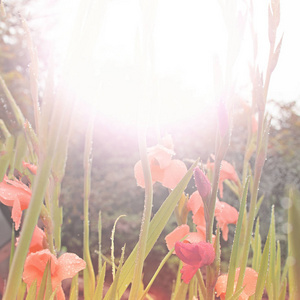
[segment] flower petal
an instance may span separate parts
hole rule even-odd
[[[12,214],[11,216],[15,224],[15,230],[18,230],[20,226],[22,214],[21,206],[19,200],[17,199],[16,198],[13,204]]]
[[[187,208],[190,212],[191,210],[193,214],[196,214],[200,207],[203,207],[203,202],[201,197],[197,190],[190,196],[190,197],[187,203]]]
[[[187,171],[187,167],[186,166],[182,161],[178,160],[172,160],[168,166],[168,167],[164,169],[164,176],[162,181],[162,185],[170,189],[174,189],[181,180],[185,175]]]
[[[148,149],[149,157],[151,159],[155,159],[158,165],[163,169],[167,167],[170,164],[172,156],[175,154],[174,151],[163,146],[158,144],[158,145],[155,146]]]
[[[196,273],[199,268],[199,266],[195,265],[189,265],[187,264],[183,266],[180,271],[182,275],[182,277],[183,283],[184,281],[187,285]]]
[[[217,222],[218,222],[218,226],[221,228],[223,237],[223,238],[226,242],[228,238],[228,224],[236,224],[238,219],[238,212],[234,207],[230,205],[225,202],[220,201],[220,204],[218,205],[222,205],[222,210],[215,211],[215,214]]]
[[[175,246],[175,243],[179,241],[187,235],[190,231],[190,229],[188,225],[187,224],[183,224],[183,225],[177,227],[170,233],[165,237],[166,244],[169,251]]]
[[[244,288],[243,291],[239,297],[239,300],[246,300],[255,293],[258,274],[254,269],[247,267],[245,271],[245,275],[244,277],[243,284]],[[215,286],[215,289],[217,293],[217,296],[219,296],[221,300],[225,299],[226,293],[227,282],[228,278],[228,274],[224,274],[224,275],[219,276]],[[235,285],[237,283],[240,271],[240,267],[236,269],[235,278]]]
[[[51,261],[51,275],[56,273],[55,272],[57,267],[57,258],[47,249],[44,250],[29,254],[27,257],[24,265],[23,280],[26,284],[30,286],[34,281],[36,279],[38,288],[40,284],[43,276],[44,271],[46,267],[48,261]]]
[[[202,266],[211,264],[214,260],[215,256],[215,252],[213,247],[211,243],[202,242],[191,244],[179,242],[176,242],[175,247],[176,255],[185,263],[191,265],[199,265],[199,267],[203,267]]]
[[[79,271],[83,270],[86,266],[86,262],[74,253],[65,253],[59,257],[58,260],[57,278],[61,281],[65,279],[74,277]]]

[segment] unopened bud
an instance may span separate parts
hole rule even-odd
[[[199,167],[196,167],[194,170],[194,178],[197,189],[199,193],[203,200],[207,198],[209,195],[211,191],[211,185],[207,177]]]

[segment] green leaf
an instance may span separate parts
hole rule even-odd
[[[177,204],[180,199],[182,194],[191,178],[193,173],[193,169],[198,165],[198,159],[190,168],[187,173],[184,177],[176,187],[170,194],[166,199],[151,221],[150,223],[146,249],[146,256],[147,256],[160,235],[173,212]],[[122,272],[119,279],[118,286],[119,295],[122,295],[132,280],[137,249],[137,244],[126,261],[122,269]],[[111,286],[104,299],[111,299],[112,288]]]
[[[234,288],[235,275],[238,261],[237,260],[238,258],[239,244],[243,221],[244,215],[245,210],[246,212],[246,202],[248,191],[249,181],[249,177],[248,177],[245,184],[243,191],[243,194],[240,206],[239,214],[237,223],[236,230],[234,237],[234,240],[231,253],[229,267],[228,274],[228,278],[226,291],[227,291],[226,295],[226,299],[227,299],[233,294]]]
[[[106,263],[105,261],[101,269],[101,273],[99,274],[98,274],[96,290],[94,295],[93,300],[99,300],[103,299],[103,288],[105,276],[106,268]]]
[[[254,270],[258,271],[259,269],[260,262],[261,258],[261,237],[259,232],[260,227],[259,224],[259,217],[256,222],[255,232],[254,239],[253,239],[251,244],[253,252],[252,267]]]
[[[15,168],[20,171],[23,169],[22,162],[26,154],[27,150],[27,143],[23,132],[20,132],[17,138],[17,140],[15,150]]]
[[[14,146],[15,140],[13,136],[9,136],[6,140],[6,145],[3,156],[2,154],[0,158],[0,177],[1,181],[3,180],[4,176],[5,175],[11,160],[13,156]]]
[[[284,300],[286,299],[287,283],[287,278],[285,278],[283,282],[283,284],[281,284],[281,287],[279,296],[278,300]]]
[[[23,300],[25,295],[26,290],[26,286],[27,286],[25,282],[22,281],[18,291],[17,298],[15,299],[19,300]]]
[[[50,262],[48,261],[46,266],[44,272],[42,279],[41,284],[39,288],[39,292],[36,300],[40,300],[49,299],[52,293],[52,286],[51,277]]]
[[[230,297],[229,298],[228,300],[238,300],[239,298],[239,297],[243,291],[244,289],[244,287],[242,287],[237,291]]]
[[[176,295],[175,296],[174,300],[179,300],[186,299],[187,292],[188,288],[188,285],[186,283],[182,282],[180,286]]]
[[[257,282],[256,286],[255,297],[256,300],[261,300],[262,298],[263,293],[265,285],[267,274],[268,267],[269,261],[270,244],[271,236],[271,232],[272,230],[271,225],[269,231],[267,238],[264,248],[263,253],[261,259],[260,267],[259,269]],[[272,217],[273,215],[273,210],[272,212]]]
[[[281,283],[280,285],[281,279],[281,252],[280,243],[281,242],[277,241],[277,255],[276,259],[275,274],[275,280],[276,295],[279,295],[280,291]]]
[[[114,248],[114,238],[116,225],[119,219],[126,216],[127,215],[120,215],[115,221],[113,227],[111,237],[111,255],[112,269],[112,273],[113,279],[114,281],[115,273],[115,265]]]
[[[259,210],[262,203],[264,199],[264,195],[261,195],[261,196],[258,200],[256,204],[256,208],[255,217],[257,216]]]
[[[300,239],[299,235],[300,221],[300,192],[295,189],[290,189],[289,194],[289,198],[291,202],[288,212],[288,222],[291,226],[291,230],[289,230],[288,235],[288,242],[289,256],[290,258],[288,274],[289,280],[289,296],[291,300],[300,299],[300,287],[299,283],[300,273]]]
[[[70,290],[70,293],[69,300],[78,300],[78,272],[72,279]]]
[[[115,300],[115,299],[119,299],[121,295],[119,293],[117,289],[118,283],[120,276],[123,265],[125,250],[125,244],[123,248],[122,247],[121,257],[119,263],[119,264],[115,277],[111,286],[112,290],[112,294],[110,298],[110,299]]]
[[[31,285],[28,291],[27,295],[26,300],[35,300],[36,296],[37,283],[36,279]]]
[[[270,228],[270,259],[269,270],[267,278],[267,286],[266,284],[267,291],[270,296],[271,292],[271,288],[273,290],[272,293],[276,300],[277,299],[276,280],[275,268],[276,250],[275,231],[275,221],[274,210],[274,206],[272,206],[272,212]]]

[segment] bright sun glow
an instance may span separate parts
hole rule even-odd
[[[113,120],[135,124],[141,107],[147,102],[147,112],[159,114],[160,123],[171,123],[198,117],[204,108],[215,103],[218,96],[214,84],[214,59],[218,57],[225,81],[225,64],[227,48],[227,32],[222,12],[218,1],[209,1],[203,2],[194,0],[186,1],[172,0],[157,1],[151,17],[154,25],[150,38],[151,44],[144,48],[145,32],[147,31],[139,1],[130,0],[126,1],[115,0],[111,1],[104,0],[99,8],[97,21],[89,23],[90,28],[84,37],[92,36],[98,26],[102,26],[93,42],[93,51],[80,58],[83,62],[79,69],[76,61],[70,63],[75,65],[74,74],[80,74],[75,83],[77,92],[82,101],[97,108],[97,114],[102,114]],[[241,50],[231,82],[235,81],[236,92],[246,101],[250,101],[249,66],[253,61],[252,40],[250,30],[247,26],[241,37],[242,41]],[[256,60],[263,72],[269,49],[267,27],[268,1],[254,1],[255,27],[258,34],[258,43],[260,56]],[[56,53],[64,53],[75,14],[76,2],[72,1],[62,0],[57,10],[61,18],[54,35],[56,35]],[[299,79],[295,82],[291,80],[284,85],[280,76],[280,70],[289,71],[292,64],[291,57],[287,60],[287,46],[283,46],[278,69],[274,74],[275,83],[271,83],[271,97],[299,97]],[[283,2],[281,21],[285,31],[288,24],[287,10]],[[139,64],[139,58],[145,59],[145,48],[151,56],[150,65],[148,60],[144,69]],[[237,10],[243,17],[248,9],[246,0]],[[291,41],[290,33],[286,32],[285,44]],[[244,21],[248,24],[249,14]],[[79,49],[83,45],[76,45]]]

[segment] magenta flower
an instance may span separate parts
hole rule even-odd
[[[175,246],[175,250],[176,254],[185,265],[182,268],[180,272],[182,273],[182,280],[188,284],[199,268],[208,265],[212,264],[215,258],[215,251],[211,243],[204,242],[192,243],[176,242]]]

